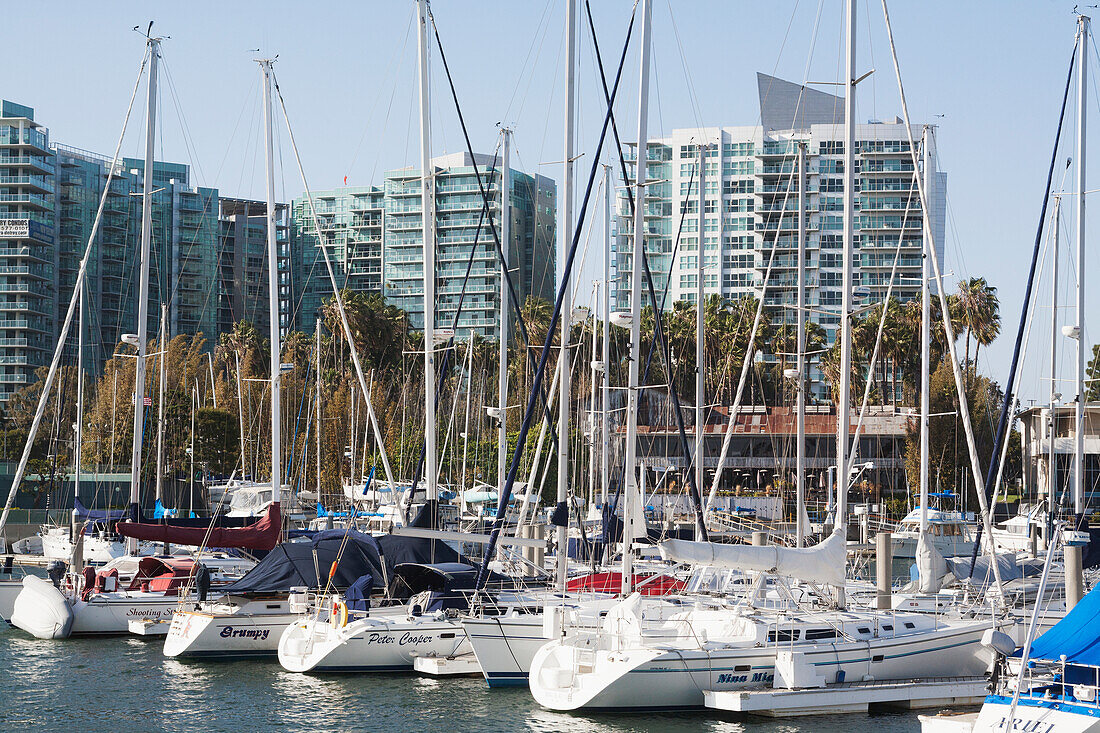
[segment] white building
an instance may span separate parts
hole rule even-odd
[[[647,251],[658,298],[668,283],[667,307],[677,300],[695,302],[701,227],[705,295],[719,294],[730,300],[749,294],[764,298],[773,323],[794,323],[797,280],[797,143],[807,143],[807,201],[808,219],[806,281],[810,319],[824,326],[831,344],[840,322],[843,245],[843,160],[845,131],[842,98],[759,73],[760,118],[757,125],[677,129],[669,136],[648,142],[647,187]],[[857,125],[854,285],[863,296],[856,305],[884,299],[899,242],[902,246],[893,293],[902,302],[919,295],[923,218],[904,124],[899,119]],[[616,308],[628,310],[633,227],[626,190],[620,190],[617,203]],[[935,149],[931,146],[931,225],[942,263],[947,175],[936,168]],[[698,146],[707,145],[704,170],[704,213],[698,213]],[[765,275],[773,248],[777,250],[765,288]],[[824,388],[815,377],[812,390],[824,397]],[[924,127],[916,125],[912,133],[918,144]]]

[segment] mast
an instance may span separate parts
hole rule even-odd
[[[612,237],[611,233],[612,187],[611,165],[604,165],[604,186],[605,194],[604,207],[606,246],[605,250],[604,265],[603,332],[602,357],[604,366],[602,380],[601,443],[602,447],[601,486],[601,505],[606,508],[608,500],[611,468],[610,463],[610,317],[611,277],[610,270]]]
[[[597,357],[598,321],[598,307],[601,288],[601,282],[595,281],[593,287],[593,296],[591,312],[592,320],[590,372],[591,376],[588,437],[589,441],[589,478],[588,503],[590,507],[595,505],[596,493],[596,474],[597,468],[596,457],[598,449],[598,436],[596,420],[597,410],[597,401],[599,389],[599,374],[602,367]]]
[[[925,535],[928,530],[928,511],[930,476],[930,375],[931,371],[930,356],[931,323],[930,286],[931,277],[929,248],[932,240],[929,212],[924,212],[924,225],[922,241],[921,310],[920,336],[921,350],[919,438],[920,463],[919,470],[919,483],[921,514],[920,519],[920,534]],[[925,126],[923,143],[924,161],[924,178],[926,189],[930,190],[932,157],[929,153],[930,134],[929,129]]]
[[[846,0],[846,72],[844,166],[843,245],[842,303],[840,336],[841,342],[837,413],[837,526],[844,532],[847,527],[847,497],[849,485],[848,452],[850,421],[851,324],[853,276],[855,200],[855,116],[856,0]]]
[[[805,435],[806,369],[805,351],[806,309],[806,227],[807,181],[806,160],[807,144],[801,140],[797,145],[798,189],[798,230],[796,326],[796,463],[796,547],[804,547],[806,532],[805,477],[806,439]]]
[[[131,513],[135,518],[139,516],[141,465],[144,424],[144,411],[150,259],[152,231],[152,203],[154,175],[154,158],[157,80],[160,38],[149,37],[150,59],[147,93],[146,135],[142,203],[142,224],[139,257],[139,281],[137,311],[137,353],[135,363],[133,439],[132,444],[130,501]],[[127,538],[127,554],[134,555],[137,550],[137,539]]]
[[[636,511],[635,504],[640,501],[636,461],[637,449],[640,343],[641,339],[640,326],[642,290],[642,258],[644,254],[647,145],[651,0],[642,0],[642,38],[641,42],[635,189],[636,193],[634,210],[631,283],[630,355],[628,371],[627,403],[626,407],[625,484],[623,495],[623,513],[622,594],[632,593],[632,541],[639,530],[634,525]],[[640,530],[645,533],[644,525]]]
[[[1049,484],[1048,489],[1049,497],[1048,514],[1053,517],[1057,500],[1056,489],[1057,474],[1055,440],[1056,435],[1057,383],[1058,300],[1060,213],[1061,196],[1056,196],[1054,200],[1053,218],[1052,267],[1051,316],[1050,375],[1049,403],[1050,407],[1049,440]],[[1045,537],[1048,544],[1052,541],[1050,537]],[[1046,526],[1051,526],[1049,521]]]
[[[239,425],[241,477],[243,481],[247,468],[246,459],[246,446],[245,417],[241,371],[240,355],[239,351],[235,349],[234,353],[236,365],[236,378],[238,397],[238,413]]]
[[[271,385],[271,463],[272,501],[276,506],[280,504],[282,483],[281,460],[281,350],[278,259],[274,186],[274,168],[272,128],[273,124],[271,90],[272,59],[259,60],[264,87],[263,97],[265,133],[266,177],[266,228],[268,259],[269,321]]]
[[[190,459],[189,505],[189,509],[193,514],[194,508],[195,450],[195,435],[196,421],[195,416],[198,399],[198,386],[196,380],[192,393],[191,416],[191,426],[190,447],[189,451]]]
[[[160,341],[159,378],[157,445],[156,476],[156,499],[163,502],[163,473],[164,469],[163,458],[164,416],[167,345],[167,305],[162,302],[161,307]]]
[[[1088,45],[1090,19],[1084,15],[1078,17],[1080,48],[1078,54],[1078,111],[1076,173],[1077,218],[1076,223],[1077,256],[1076,307],[1076,377],[1077,397],[1075,407],[1074,497],[1074,512],[1079,521],[1084,510],[1085,470],[1084,453],[1084,409],[1086,397],[1085,386],[1085,299],[1082,284],[1085,270],[1086,158],[1087,89]]]
[[[430,96],[428,54],[428,20],[426,0],[418,0],[419,27],[418,44],[420,126],[420,148],[422,187],[421,198],[423,255],[424,357],[425,461],[424,475],[426,499],[429,504],[437,500],[437,449],[435,393],[436,389],[435,346],[435,256],[433,176],[431,169],[430,114]]]
[[[322,421],[321,404],[322,396],[321,391],[322,381],[320,363],[321,318],[317,316],[315,324],[315,336],[314,353],[316,388],[315,411],[316,433],[316,485],[317,501],[321,502],[321,435]]]
[[[83,363],[84,341],[84,298],[85,286],[82,280],[76,284],[79,289],[79,303],[77,359],[77,398],[75,431],[74,466],[75,479],[74,486],[74,497],[79,499],[79,494],[81,482],[81,469],[83,434],[84,400],[84,372]]]
[[[463,434],[463,455],[459,496],[461,513],[465,513],[467,507],[465,498],[467,471],[467,466],[472,389],[472,366],[473,344],[473,331],[471,330],[467,341],[466,368],[466,395],[465,420]],[[498,493],[503,487],[503,483],[498,488]]]
[[[500,175],[500,186],[501,202],[500,207],[502,258],[500,265],[499,337],[498,342],[499,359],[498,372],[498,460],[497,487],[498,493],[504,485],[508,462],[507,449],[508,366],[509,325],[508,290],[508,261],[511,246],[510,159],[510,142],[511,130],[502,127],[502,155]]]
[[[566,0],[566,50],[564,163],[561,202],[561,217],[558,227],[560,241],[559,254],[563,258],[561,272],[565,272],[564,261],[569,251],[573,236],[573,205],[574,191],[573,168],[574,149],[576,34],[576,0]],[[568,345],[572,322],[573,289],[571,283],[565,282],[564,311],[561,318],[560,351],[559,359],[563,365],[559,374],[559,424],[558,433],[557,502],[559,506],[568,501],[570,469],[570,428],[571,364]],[[555,567],[557,589],[561,592],[565,591],[567,571],[568,522],[557,527],[556,535],[557,559]]]
[[[699,143],[698,148],[699,159],[698,166],[698,233],[696,307],[696,401],[695,469],[696,487],[702,487],[704,478],[704,454],[705,386],[704,363],[705,355],[704,332],[704,277],[705,185],[705,163],[706,145]],[[704,535],[702,526],[697,526],[695,536],[697,540]],[[701,514],[696,525],[703,521]]]

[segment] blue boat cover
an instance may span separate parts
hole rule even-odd
[[[1063,654],[1068,662],[1085,665],[1100,666],[1100,585],[1081,600],[1065,617],[1046,632],[1033,641],[1029,658],[1038,660],[1057,661]]]
[[[78,497],[74,497],[74,510],[76,511],[78,519],[82,521],[111,521],[121,519],[126,515],[126,510],[124,509],[106,511],[89,509],[80,501]]]
[[[345,594],[346,605],[350,610],[369,611],[370,605],[370,598],[374,583],[372,574],[366,574],[355,581],[347,590]]]
[[[331,578],[333,587],[343,590],[365,576],[384,577],[378,545],[373,537],[359,532],[340,530],[318,531],[309,542],[284,542],[278,545],[241,579],[221,589],[224,594],[287,592],[293,587],[304,586],[312,589],[325,588],[333,563],[337,562],[336,571]]]

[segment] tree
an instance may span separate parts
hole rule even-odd
[[[209,408],[203,408],[196,411],[195,418],[195,455],[197,464],[204,464],[209,472],[216,475],[229,475],[236,469],[240,458],[239,441],[239,424],[236,416],[228,410]]]
[[[984,277],[973,277],[959,282],[957,293],[957,305],[965,334],[965,363],[969,370],[970,360],[970,345],[972,338],[975,343],[974,360],[976,364],[980,347],[989,345],[999,335],[1001,324],[999,309],[999,300],[996,294],[997,289],[989,285]]]
[[[1100,343],[1093,345],[1092,352],[1092,358],[1088,363],[1086,369],[1086,401],[1091,402],[1100,401]]]

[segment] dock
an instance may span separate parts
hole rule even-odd
[[[771,689],[740,691],[705,691],[705,706],[711,709],[738,712],[767,717],[794,717],[812,715],[858,713],[877,708],[906,709],[910,710],[954,706],[980,705],[988,693],[988,680],[983,677],[944,677],[912,680],[865,681],[829,684],[822,687],[795,689]]]
[[[482,672],[480,665],[474,654],[472,652],[451,657],[417,657],[414,661],[414,669],[417,673],[438,677],[463,676],[480,676]]]

